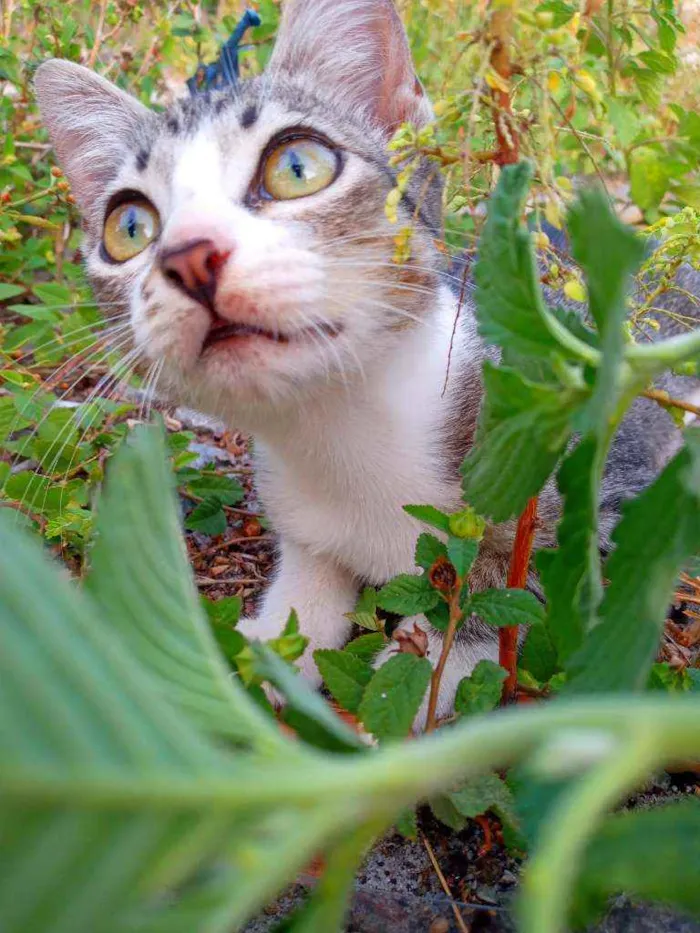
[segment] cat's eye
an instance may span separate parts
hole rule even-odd
[[[268,196],[278,200],[288,200],[308,196],[328,187],[336,178],[339,166],[339,160],[336,151],[319,141],[311,138],[298,138],[283,142],[270,152],[264,164],[262,181],[265,192]]]
[[[105,221],[103,233],[103,246],[108,257],[114,262],[124,262],[138,255],[157,237],[160,227],[159,215],[155,208],[144,199],[125,200],[110,211]]]

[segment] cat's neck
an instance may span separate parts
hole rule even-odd
[[[308,480],[311,474],[321,486],[346,487],[353,475],[395,476],[398,483],[404,474],[410,475],[412,481],[437,458],[442,436],[460,404],[460,390],[465,372],[480,370],[480,347],[469,310],[463,308],[456,328],[457,299],[446,286],[439,293],[435,306],[422,323],[404,332],[400,343],[390,357],[352,381],[324,391],[304,405],[292,406],[249,426],[271,467]],[[479,405],[474,399],[474,413]]]

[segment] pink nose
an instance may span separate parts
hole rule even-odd
[[[165,277],[184,293],[206,307],[210,311],[214,312],[214,301],[219,274],[231,252],[220,253],[209,238],[191,241],[163,253],[160,259],[160,265]]]

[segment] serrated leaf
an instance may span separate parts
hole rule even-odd
[[[542,298],[530,234],[521,223],[522,210],[532,177],[532,167],[527,161],[503,169],[498,184],[489,201],[487,219],[479,246],[479,257],[475,269],[477,317],[479,332],[486,342],[528,356],[548,355],[559,351],[560,346],[547,323],[547,311]]]
[[[658,644],[677,575],[685,560],[700,549],[700,428],[686,431],[686,444],[651,485],[634,500],[624,506],[622,518],[613,534],[614,549],[605,567],[605,576],[610,580],[599,611],[600,622],[590,633],[570,662],[570,678],[565,692],[595,692],[640,689],[645,685]]]
[[[352,655],[364,661],[371,661],[387,643],[387,637],[381,632],[362,635],[348,643],[344,649],[344,652]]]
[[[425,570],[429,570],[438,558],[447,556],[447,549],[444,543],[431,534],[427,533],[422,533],[418,538],[415,551],[415,564]]]
[[[461,538],[450,535],[448,539],[447,550],[447,555],[450,561],[453,565],[459,577],[463,579],[467,576],[477,555],[479,548],[479,541],[474,539]]]
[[[244,493],[243,488],[238,480],[224,475],[218,475],[200,474],[197,478],[190,481],[187,486],[193,494],[204,499],[217,499],[221,505],[234,505],[240,502],[243,498]]]
[[[458,685],[455,703],[455,711],[465,716],[490,711],[499,704],[501,696],[503,683],[507,676],[507,672],[499,665],[487,659],[478,662],[471,675],[462,679]]]
[[[471,779],[455,791],[450,792],[448,796],[450,800],[461,815],[468,818],[473,818],[491,810],[508,819],[509,822],[515,822],[513,795],[503,780],[495,774],[485,774]]]
[[[577,391],[529,382],[513,370],[486,363],[484,367],[485,398],[474,445],[462,466],[464,498],[480,512],[496,521],[504,521],[522,512],[529,498],[538,493],[555,467],[572,433],[574,415],[584,395]]]
[[[400,653],[390,658],[375,672],[366,689],[358,711],[359,717],[366,729],[374,734],[380,740],[404,738],[409,732],[424,696],[432,675],[432,666],[428,660],[408,653]]]
[[[218,498],[207,498],[197,505],[188,515],[185,520],[185,526],[188,530],[197,531],[213,536],[221,535],[225,532],[227,525],[227,520]]]
[[[625,323],[627,314],[626,299],[632,276],[643,260],[645,247],[641,239],[628,227],[622,224],[612,210],[605,195],[596,189],[582,192],[569,211],[568,226],[573,256],[584,271],[589,298],[589,310],[598,330],[602,360],[597,370],[593,394],[577,424],[584,431],[592,431],[602,439],[609,433],[609,424],[619,404],[623,352],[626,341]]]
[[[445,532],[449,532],[449,516],[445,513],[432,506],[424,505],[407,505],[403,507],[405,512],[422,522]]]
[[[519,660],[519,665],[541,683],[546,683],[558,670],[557,652],[548,629],[547,625],[532,625],[529,630],[524,641]]]
[[[427,577],[407,574],[401,574],[391,580],[379,591],[377,601],[379,606],[387,611],[409,616],[434,608],[440,600],[440,594],[431,586]]]
[[[557,659],[563,665],[580,646],[585,634],[595,624],[597,608],[602,598],[602,587],[597,526],[599,485],[597,471],[598,444],[590,437],[582,441],[563,463],[558,474],[558,485],[564,504],[557,532],[557,548],[540,552],[537,556],[537,563],[547,600],[547,633],[556,650]],[[544,639],[535,633],[531,649],[538,645],[540,652],[544,647]],[[549,679],[535,674],[541,680]]]
[[[114,632],[131,649],[158,684],[164,695],[186,715],[194,717],[199,725],[218,734],[237,739],[271,741],[275,727],[252,707],[220,656],[195,589],[178,520],[173,478],[167,468],[164,442],[159,429],[143,427],[134,430],[111,461],[95,527],[96,539],[90,554],[90,572],[85,583]]]
[[[242,599],[237,596],[232,596],[213,600],[205,597],[201,597],[201,603],[211,623],[231,626],[235,626],[239,620],[242,609]]]
[[[326,649],[321,649],[314,652],[314,659],[325,684],[331,694],[341,707],[352,713],[357,713],[365,688],[373,676],[373,670],[368,662],[353,654],[345,651]]]
[[[544,620],[544,607],[533,594],[525,590],[510,589],[490,589],[470,594],[463,604],[465,614],[476,614],[483,621],[492,626],[499,627],[521,625],[541,624]]]
[[[378,593],[376,589],[372,587],[365,587],[361,593],[356,604],[354,611],[345,614],[345,617],[355,624],[372,632],[377,632],[382,630],[382,624],[378,618],[376,611],[377,607],[377,597]]]

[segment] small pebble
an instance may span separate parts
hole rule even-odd
[[[439,917],[432,921],[428,933],[449,933],[450,928],[450,924],[448,920],[442,917]]]

